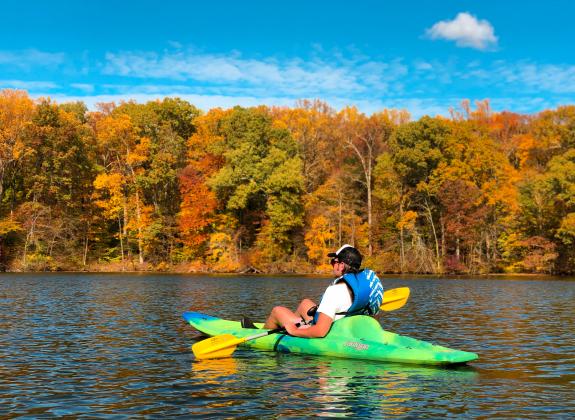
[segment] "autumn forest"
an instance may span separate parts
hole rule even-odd
[[[0,91],[0,269],[14,271],[44,270],[317,273],[329,271],[327,253],[345,243],[355,244],[365,256],[365,264],[383,273],[536,273],[567,274],[575,271],[575,106],[566,106],[532,115],[491,111],[488,100],[472,104],[463,101],[459,109],[446,110],[447,117],[422,117],[415,122],[405,110],[385,110],[367,116],[351,106],[338,111],[321,101],[301,101],[293,107],[266,107],[200,110],[192,104],[174,97],[139,105],[134,102],[100,104],[91,112],[82,102],[58,104],[48,99],[32,99],[25,91],[5,90]]]

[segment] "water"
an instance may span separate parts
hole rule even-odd
[[[387,330],[459,349],[477,352],[481,357],[469,367],[448,369],[260,352],[239,348],[230,359],[196,361],[189,346],[203,337],[181,319],[182,312],[193,310],[237,320],[244,314],[261,321],[274,304],[293,306],[304,297],[320,295],[329,282],[327,278],[90,274],[5,274],[0,277],[0,416],[9,418],[98,417],[234,417],[269,418],[336,417],[415,418],[462,417],[563,418],[575,416],[575,281],[556,279],[384,279],[385,288],[409,286],[412,292],[408,305],[379,319]]]

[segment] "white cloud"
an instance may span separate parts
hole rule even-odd
[[[527,87],[538,92],[549,92],[559,94],[575,93],[575,66],[571,65],[558,65],[530,63],[520,63],[513,65],[509,65],[501,64],[499,69],[496,69],[507,83],[516,83]]]
[[[414,64],[414,68],[419,71],[431,71],[434,69],[433,68],[432,64],[426,61],[421,60],[417,60]]]
[[[93,84],[79,83],[71,83],[70,86],[71,87],[75,89],[83,91],[87,93],[91,93],[94,92],[95,88]]]
[[[338,95],[317,97],[305,96],[295,99],[282,96],[269,96],[265,97],[244,95],[237,95],[197,94],[189,93],[183,86],[180,91],[177,87],[167,87],[163,92],[161,86],[148,86],[137,94],[137,89],[124,86],[117,86],[118,91],[124,91],[110,94],[90,95],[43,94],[39,93],[30,96],[37,98],[49,96],[58,103],[83,101],[90,110],[97,110],[97,103],[106,103],[113,102],[117,104],[127,101],[134,101],[138,103],[144,103],[168,97],[178,97],[205,111],[215,108],[229,109],[235,106],[252,107],[263,105],[270,106],[280,106],[295,107],[297,100],[309,99],[310,100],[319,99],[327,103],[336,110],[340,110],[348,106],[355,106],[362,112],[370,114],[387,109],[404,109],[409,111],[413,119],[417,119],[425,115],[438,115],[449,116],[449,107],[457,107],[464,98],[410,98],[378,99],[374,98],[356,99]]]
[[[347,106],[355,106],[362,112],[369,114],[386,109],[406,109],[414,121],[425,115],[435,116],[439,115],[449,117],[449,109],[459,109],[463,100],[468,99],[472,104],[476,101],[485,99],[485,97],[465,96],[456,96],[426,97],[424,93],[417,97],[374,98],[354,99],[349,97],[336,95],[315,97],[305,96],[296,99],[283,96],[261,96],[214,94],[197,94],[191,93],[185,89],[181,90],[168,88],[162,91],[162,86],[149,86],[141,93],[137,93],[137,89],[126,89],[125,93],[117,93],[90,95],[78,95],[43,93],[30,94],[32,98],[49,97],[59,103],[81,101],[85,103],[90,110],[96,110],[98,103],[114,102],[118,104],[123,101],[134,101],[138,103],[144,103],[168,97],[178,97],[205,111],[218,107],[228,109],[236,106],[251,107],[263,105],[272,106],[285,106],[292,107],[296,105],[297,99],[319,99],[326,102],[337,111]],[[565,97],[551,98],[545,98],[540,96],[528,95],[519,97],[509,96],[489,97],[491,109],[496,112],[507,110],[527,114],[537,112],[544,109],[550,109],[574,102]]]
[[[31,91],[40,90],[46,90],[55,89],[59,87],[56,83],[48,81],[34,81],[12,80],[0,80],[0,89],[10,88],[14,89],[18,89]]]
[[[5,65],[22,70],[30,70],[39,67],[46,67],[51,68],[59,66],[65,62],[66,56],[64,53],[55,53],[45,52],[34,49],[26,49],[28,50],[12,51],[0,51],[0,65]]]
[[[464,12],[457,15],[456,18],[450,21],[441,21],[435,24],[429,29],[427,29],[426,34],[430,39],[443,39],[451,41],[455,41],[457,46],[462,47],[468,47],[482,50],[486,50],[497,46],[498,39],[495,35],[493,26],[486,20],[479,20],[473,15]]]
[[[244,58],[238,53],[224,54],[201,54],[190,51],[183,52],[178,51],[159,54],[152,52],[127,52],[106,54],[106,62],[103,68],[103,74],[126,77],[162,79],[213,86],[229,86],[265,90],[279,94],[294,96],[323,94],[331,92],[346,92],[353,95],[361,94],[373,89],[386,94],[394,89],[396,81],[405,75],[407,68],[400,60],[394,60],[388,63],[360,58],[344,60],[336,56],[332,56],[328,59],[316,58],[306,61],[296,58],[281,60],[273,57],[262,59]]]
[[[544,64],[531,61],[476,60],[466,61],[459,57],[452,57],[446,60],[419,58],[407,63],[402,57],[382,60],[357,54],[350,58],[338,53],[330,54],[317,50],[310,59],[271,57],[245,58],[238,52],[223,54],[199,53],[190,49],[161,52],[116,52],[107,54],[105,62],[99,66],[91,64],[91,69],[101,69],[97,79],[75,75],[64,82],[9,80],[0,81],[0,88],[27,89],[33,97],[49,96],[60,101],[82,100],[92,107],[99,102],[135,100],[141,102],[167,97],[180,97],[205,110],[217,107],[227,108],[239,105],[248,107],[257,105],[292,106],[300,99],[322,99],[337,109],[354,104],[363,112],[371,113],[384,109],[406,109],[416,118],[425,115],[448,115],[450,107],[457,107],[462,99],[476,100],[489,97],[494,108],[528,113],[566,103],[573,103],[575,99],[575,64]],[[0,52],[0,64],[7,61],[8,54]],[[57,56],[52,58],[54,63],[60,62]],[[33,53],[28,61],[32,62]]]
[[[500,94],[504,92],[522,97],[527,94],[538,96],[556,95],[560,96],[573,95],[575,91],[575,65],[565,64],[543,64],[531,61],[509,61],[497,60],[485,63],[474,61],[466,63],[459,60],[444,62],[432,62],[432,68],[425,71],[414,72],[410,81],[412,88],[423,84],[426,80],[436,82],[435,84],[423,86],[428,94],[435,89],[444,89],[446,85],[451,84],[459,90],[482,89],[485,96],[493,96],[493,92]],[[419,70],[420,66],[414,62],[414,68]]]

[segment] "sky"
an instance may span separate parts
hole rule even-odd
[[[294,106],[300,99],[321,99],[336,109],[354,105],[367,115],[385,109],[407,109],[415,119],[425,115],[449,115],[449,109],[460,109],[461,102],[489,99],[492,110],[531,114],[575,102],[575,2],[570,0],[493,0],[329,1],[317,0],[263,1],[257,0],[205,2],[177,0],[152,1],[146,0],[4,1],[0,10],[0,89],[24,89],[34,98],[49,97],[59,103],[81,100],[94,110],[97,103],[133,100],[141,103],[159,98],[179,97],[204,110],[220,107],[267,105]]]

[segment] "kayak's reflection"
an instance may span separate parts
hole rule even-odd
[[[328,416],[343,410],[345,415],[379,417],[405,415],[413,409],[413,404],[407,403],[432,381],[453,380],[468,380],[476,377],[476,373],[471,369],[457,370],[449,370],[431,367],[391,364],[369,361],[339,359],[323,360],[316,362],[316,371],[318,375],[319,392],[314,397],[323,411],[318,414]]]
[[[194,377],[203,381],[208,384],[218,384],[232,379],[238,372],[238,365],[235,358],[231,357],[226,358],[199,360],[195,360],[192,366],[192,370],[194,373]]]
[[[212,396],[214,391],[221,397],[226,396],[235,407],[232,414],[239,415],[250,399],[255,398],[260,402],[273,401],[275,415],[294,416],[337,416],[376,417],[414,415],[420,406],[431,402],[421,400],[422,393],[428,396],[435,396],[441,400],[444,391],[465,388],[465,383],[473,385],[478,375],[473,368],[467,367],[452,369],[396,364],[387,364],[379,362],[309,356],[298,354],[281,354],[240,349],[231,358],[196,361],[192,362],[192,374],[194,379],[211,388]],[[222,401],[204,401],[209,405]],[[266,404],[260,414],[265,416]],[[194,393],[198,397],[204,394]]]

